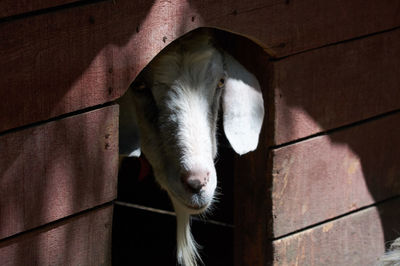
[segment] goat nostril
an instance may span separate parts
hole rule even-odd
[[[203,171],[205,172],[199,171],[190,171],[183,173],[181,176],[181,181],[186,190],[187,190],[192,193],[198,193],[206,186],[209,181],[210,177],[210,172],[208,171]]]
[[[199,193],[204,186],[204,183],[197,179],[188,178],[185,183],[186,187],[191,191],[189,192],[195,193]]]

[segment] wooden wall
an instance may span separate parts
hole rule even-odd
[[[267,104],[269,116],[263,132],[263,139],[257,151],[237,160],[235,185],[236,201],[236,252],[235,261],[237,265],[344,265],[374,265],[385,249],[385,244],[399,236],[400,170],[398,163],[400,156],[400,106],[399,63],[400,56],[396,41],[400,33],[399,28],[323,46],[277,59],[273,58],[262,67],[258,74],[269,97]],[[251,48],[251,55],[261,52]]]
[[[109,265],[111,207],[107,203],[116,198],[118,107],[111,103],[121,96],[143,67],[166,45],[189,31],[202,26],[219,28],[248,37],[260,46],[238,38],[238,49],[232,46],[232,52],[257,74],[263,86],[268,113],[258,151],[236,160],[235,190],[235,265],[305,265],[344,265],[372,263],[384,249],[384,242],[398,236],[398,198],[400,194],[399,151],[399,121],[400,99],[399,74],[400,2],[393,0],[317,1],[313,0],[297,1],[193,1],[67,0],[7,1],[0,2],[0,180],[0,259],[8,265],[26,265],[26,261],[36,261],[40,265],[64,265],[68,262],[85,265]],[[52,254],[44,252],[50,246],[60,251]]]

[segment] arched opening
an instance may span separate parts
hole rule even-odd
[[[252,257],[261,260],[260,255],[265,256],[265,243],[260,246],[259,250],[254,250],[250,253],[245,250],[238,250],[236,243],[241,243],[243,238],[253,237],[254,241],[264,242],[263,236],[254,237],[249,235],[257,234],[264,229],[269,211],[258,209],[256,205],[249,208],[245,198],[247,193],[258,194],[260,198],[267,199],[264,192],[267,186],[266,171],[267,163],[266,156],[268,140],[265,129],[261,132],[258,151],[245,156],[238,156],[232,149],[222,130],[222,119],[219,119],[218,142],[218,157],[215,163],[218,182],[218,199],[214,204],[212,212],[205,217],[192,216],[192,233],[195,239],[201,247],[200,254],[206,265],[233,265],[235,261]],[[120,167],[118,187],[118,196],[114,212],[113,243],[113,265],[128,265],[133,264],[142,265],[176,265],[176,223],[172,205],[166,192],[161,190],[151,173],[143,177],[143,161],[134,157],[123,159]],[[235,58],[247,69],[256,76],[260,84],[264,99],[264,104],[268,106],[269,96],[269,57],[262,48],[247,38],[221,30],[207,29],[212,32],[217,46],[230,54]],[[238,230],[236,225],[255,228],[254,233]],[[270,125],[267,112],[264,121],[264,127]],[[206,29],[197,29],[189,34],[200,32]],[[263,203],[258,206],[263,208],[269,204]],[[167,48],[174,45],[173,41]],[[157,256],[153,255],[157,249]],[[120,132],[121,137],[125,132]]]

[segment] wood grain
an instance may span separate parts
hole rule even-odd
[[[322,46],[331,43],[400,26],[400,19],[396,12],[400,5],[398,1],[393,0],[379,1],[334,1],[330,2],[312,1],[253,1],[249,2],[241,1],[222,1],[190,2],[178,0],[172,1],[121,1],[108,1],[65,9],[0,24],[0,75],[5,78],[0,80],[0,97],[7,100],[0,107],[0,132],[8,129],[14,128],[113,100],[121,96],[143,67],[165,46],[185,33],[198,27],[207,26],[220,28],[245,35],[255,40],[274,56],[279,57]]]
[[[0,242],[0,259],[2,266],[23,266],[30,265],[53,266],[75,265],[102,266],[111,265],[111,235],[113,208],[112,204],[104,207],[46,226]]]
[[[0,19],[3,18],[19,15],[48,8],[55,7],[71,3],[77,2],[80,0],[37,0],[33,1],[27,0],[0,0]]]
[[[400,214],[400,200],[398,199],[375,207],[369,208],[337,220],[331,221],[310,229],[273,242],[275,252],[274,256],[273,265],[325,265],[329,266],[366,265],[376,265],[378,257],[382,255],[385,250],[385,243],[393,240],[399,235],[397,230],[400,226],[399,218]]]
[[[278,149],[272,151],[273,163],[272,173],[273,177],[272,191],[273,205],[273,238],[278,237],[335,217],[374,203],[400,194],[400,167],[398,163],[400,159],[400,113],[323,136],[317,137]]]
[[[257,150],[241,157],[237,156],[235,161],[234,168],[235,177],[234,180],[234,220],[235,224],[234,237],[235,250],[234,255],[235,266],[255,265],[253,266],[269,265],[269,260],[271,256],[272,247],[268,237],[271,233],[270,218],[272,203],[271,193],[268,192],[271,185],[271,180],[269,172],[272,167],[272,160],[268,153],[268,148],[267,144],[269,131],[262,129],[259,146]]]
[[[293,56],[274,63],[274,106],[270,107],[275,109],[274,122],[274,144],[280,144],[368,118],[387,112],[400,109],[400,45],[400,29],[390,32],[351,42],[344,43]]]
[[[394,28],[400,26],[400,19],[398,15],[400,8],[400,2],[393,0],[376,1],[370,0],[358,0],[348,1],[344,0],[332,1],[320,1],[316,0],[298,1],[285,0],[231,1],[227,0],[219,1],[205,0],[207,1],[190,1],[191,9],[197,11],[199,19],[204,21],[205,26],[210,26],[235,32],[254,39],[270,53],[273,57],[278,58],[330,44]]]
[[[0,24],[0,56],[1,62],[0,72],[2,77],[7,77],[0,81],[0,97],[7,99],[0,107],[0,131],[17,127],[37,121],[45,120],[56,116],[113,100],[123,93],[143,66],[165,45],[162,33],[149,29],[154,29],[145,20],[152,3],[147,1],[134,2],[130,1],[118,1],[114,5],[112,0],[58,11]],[[157,17],[167,10],[161,8],[148,20],[153,21],[160,20],[160,24],[165,17]],[[137,30],[142,33],[137,35]]]
[[[44,124],[39,126],[0,136],[0,149],[1,153],[0,168],[0,239],[53,221],[112,200],[116,197],[117,170],[118,160],[118,106],[110,106],[105,108]]]

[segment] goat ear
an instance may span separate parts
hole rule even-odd
[[[223,117],[223,125],[225,134],[233,149],[240,155],[253,151],[257,148],[259,136],[264,116],[264,106],[263,99],[258,80],[230,55],[224,52],[224,58],[226,75],[225,86],[222,99]]]

